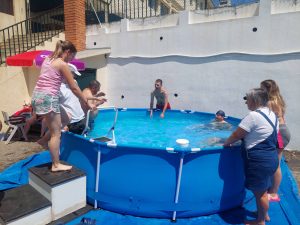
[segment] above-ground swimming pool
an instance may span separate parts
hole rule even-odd
[[[93,129],[88,132],[87,137],[80,136],[66,132],[62,137],[62,151],[61,158],[85,171],[87,175],[87,197],[88,201],[98,207],[115,212],[138,216],[175,219],[180,218],[206,215],[230,209],[241,205],[245,197],[243,167],[239,145],[228,149],[223,149],[221,142],[231,134],[240,120],[233,118],[226,119],[232,126],[221,126],[211,123],[215,116],[214,114],[186,111],[171,110],[166,112],[164,120],[159,118],[159,112],[154,113],[153,119],[149,117],[149,112],[145,109],[119,109],[117,122],[114,128],[116,143],[105,143],[94,140],[98,137],[107,135],[114,122],[115,110],[101,110],[93,122]],[[189,139],[189,145],[185,147],[176,144],[176,139]]]

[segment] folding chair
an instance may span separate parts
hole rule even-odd
[[[8,127],[8,128],[5,134],[2,138],[1,141],[2,141],[6,139],[5,145],[6,143],[7,145],[18,130],[19,128],[21,131],[23,136],[26,141],[28,140],[26,134],[24,130],[25,122],[25,118],[22,116],[15,116],[9,117],[7,113],[7,112],[2,111],[3,119],[4,117],[4,122]],[[10,136],[9,134],[10,132]]]

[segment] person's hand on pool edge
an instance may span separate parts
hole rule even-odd
[[[161,113],[160,116],[161,119],[165,118],[164,117],[164,113]]]
[[[92,106],[90,110],[94,112],[95,111],[97,110],[97,106]]]
[[[224,143],[223,146],[225,147],[229,147],[236,142],[242,139],[246,136],[247,132],[248,131],[243,130],[242,128],[238,127],[230,136]]]

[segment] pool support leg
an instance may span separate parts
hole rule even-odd
[[[175,200],[174,199],[175,206],[178,202],[179,196],[181,183],[182,171],[184,157],[184,153],[181,153],[180,158],[178,172],[178,174],[176,187]],[[175,222],[176,220],[176,216],[177,212],[175,211],[173,212],[172,221]]]
[[[99,183],[100,169],[101,153],[100,149],[98,149],[97,156],[97,166],[96,173],[96,177],[95,181],[96,179],[95,188],[95,192],[98,193],[99,187]],[[97,206],[97,201],[95,198],[94,203],[94,207],[96,210]]]

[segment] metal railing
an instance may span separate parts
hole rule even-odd
[[[117,108],[114,106],[98,106],[97,109],[98,111],[103,110],[107,110],[111,109],[115,111],[115,114],[113,122],[111,127],[105,137],[107,138],[111,132],[112,135],[112,138],[109,143],[110,144],[115,145],[116,143],[115,135],[114,131],[116,124],[118,116],[118,108]],[[82,133],[82,135],[86,137],[87,134],[91,128],[90,127],[90,121],[92,110],[88,110],[86,118],[86,123],[85,128]],[[97,140],[97,137],[96,139],[93,140]],[[107,139],[106,141],[108,141]],[[101,137],[100,138],[101,140]]]
[[[96,24],[99,23],[98,19],[102,22],[108,22],[109,20],[109,1],[101,0],[86,0],[85,3],[86,22],[86,25]],[[96,16],[95,14],[96,12]]]
[[[86,13],[87,25],[95,24],[99,23],[98,17],[101,23],[107,23],[112,22],[119,21],[124,18],[133,19],[139,18],[143,18],[167,15],[168,14],[177,13],[184,10],[202,10],[222,7],[231,6],[236,6],[241,5],[246,3],[242,0],[237,0],[233,1],[229,0],[86,0]],[[246,4],[257,2],[260,0],[248,0]]]
[[[102,23],[107,23],[112,22],[119,21],[124,18],[132,19],[139,18],[143,18],[159,16],[174,13],[185,10],[194,10],[208,8],[213,8],[213,0],[86,0],[86,17],[87,25],[94,24],[98,24],[97,16]],[[96,11],[97,17],[95,14]]]
[[[0,65],[5,63],[5,59],[9,56],[28,51],[28,50],[33,49],[37,46],[57,35],[64,30],[64,19],[63,4],[61,6],[43,13],[42,15],[35,16],[0,30]]]

